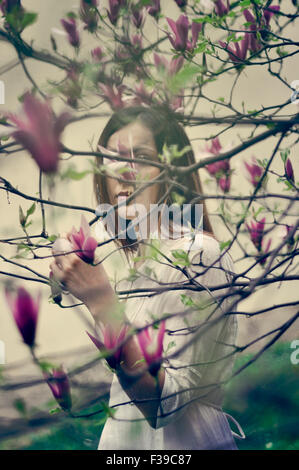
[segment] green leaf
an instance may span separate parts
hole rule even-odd
[[[14,407],[22,416],[26,416],[27,412],[27,408],[26,403],[23,398],[16,398],[13,403]]]
[[[75,166],[72,163],[60,176],[63,181],[63,179],[80,180],[82,179],[88,174],[93,172],[89,170],[87,170],[80,172],[77,171]]]
[[[116,409],[110,408],[105,402],[101,402],[101,407],[102,405],[103,410],[107,417],[111,417],[113,418],[116,412]]]
[[[195,75],[199,73],[199,67],[191,64],[187,64],[176,74],[167,81],[167,83],[168,87],[172,94],[176,95],[177,94],[183,89],[187,87],[187,86],[193,79]]]
[[[186,294],[182,294],[180,295],[181,301],[185,306],[193,306],[194,304],[194,303],[193,299],[189,296],[186,295]]]
[[[33,214],[36,208],[36,204],[34,202],[31,207],[27,210],[26,217],[27,219],[29,215]]]
[[[25,12],[25,13],[21,21],[21,28],[22,30],[36,22],[38,17],[38,14],[33,12]]]
[[[166,350],[165,353],[166,355],[169,351],[169,350],[176,346],[176,343],[173,341],[171,341],[168,345]]]
[[[54,369],[58,366],[48,361],[43,360],[45,361],[39,361],[39,366],[42,372],[48,373],[52,371]]]
[[[53,414],[62,413],[63,410],[59,407],[55,408],[54,408],[50,410],[49,409],[49,414]]]
[[[230,240],[223,242],[219,242],[220,251],[223,251],[226,247],[230,245],[231,241],[232,240]]]
[[[57,235],[54,234],[50,236],[46,239],[49,240],[51,242],[53,242],[58,238]]]
[[[280,155],[283,162],[285,164],[288,157],[290,153],[290,150],[288,149],[285,150],[280,152]]]
[[[173,264],[178,265],[190,266],[191,263],[189,259],[188,253],[181,249],[177,249],[179,250],[172,250],[171,252],[173,256],[177,261],[173,261]]]

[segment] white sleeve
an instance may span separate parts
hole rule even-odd
[[[221,406],[223,393],[220,383],[225,380],[230,373],[233,365],[234,356],[232,355],[233,347],[228,345],[234,344],[237,331],[237,324],[235,315],[224,315],[225,310],[229,308],[230,301],[226,298],[220,305],[216,300],[216,296],[221,299],[227,288],[211,291],[209,288],[219,285],[226,285],[231,282],[231,273],[234,268],[230,255],[226,254],[212,268],[208,268],[219,258],[220,252],[218,243],[212,239],[193,255],[190,251],[190,258],[193,264],[187,269],[190,275],[200,274],[196,279],[205,289],[201,291],[181,290],[171,290],[161,296],[160,305],[161,313],[177,313],[170,319],[166,320],[166,332],[164,340],[164,354],[167,358],[163,366],[165,370],[165,379],[161,397],[161,406],[158,412],[156,428],[163,427],[179,418],[186,410],[189,403],[199,400]],[[186,276],[172,269],[175,274],[168,282],[180,282],[187,280]],[[189,297],[197,304],[197,308],[188,313],[189,306],[184,304],[190,302]],[[183,304],[181,294],[186,296]],[[199,266],[200,261],[207,267]]]

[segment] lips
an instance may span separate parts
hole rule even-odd
[[[132,194],[128,191],[121,191],[121,192],[117,194],[116,198],[123,197],[129,197],[130,194]]]

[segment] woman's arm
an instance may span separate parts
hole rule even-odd
[[[119,303],[102,263],[94,266],[88,264],[82,261],[74,252],[66,255],[56,256],[50,267],[56,279],[63,281],[69,291],[86,305],[93,317],[96,324],[102,323],[104,327],[108,325],[112,327],[116,334],[119,333],[125,321],[124,315],[120,315],[120,309],[117,308]],[[159,405],[159,400],[164,382],[164,371],[162,368],[158,374],[158,384],[145,367],[144,362],[139,362],[144,358],[134,337],[132,337],[122,346],[121,369],[119,376],[120,383],[130,398],[141,402],[136,404],[151,426],[155,428],[157,412]],[[138,374],[140,374],[140,378],[134,382],[129,383],[126,379],[126,376]]]

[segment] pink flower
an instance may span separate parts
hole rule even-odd
[[[188,2],[187,0],[175,0],[175,1],[178,6],[178,7],[183,8],[185,8]]]
[[[109,324],[104,327],[100,326],[103,337],[103,341],[101,341],[97,338],[92,335],[88,332],[87,333],[90,338],[98,349],[102,352],[107,349],[108,356],[106,359],[110,367],[114,369],[118,367],[120,363],[122,347],[118,345],[120,345],[123,343],[128,332],[129,327],[126,325],[122,326],[118,334],[116,334],[111,325]]]
[[[0,7],[3,14],[4,15],[5,15],[12,12],[14,8],[22,8],[21,4],[21,0],[2,0]]]
[[[229,158],[224,160],[221,160],[204,166],[211,176],[215,177],[218,185],[222,191],[226,193],[230,190],[231,178],[230,179],[231,171]],[[206,152],[207,152],[213,155],[220,155],[222,148],[218,136],[212,140],[211,145],[206,144]]]
[[[87,29],[91,33],[97,30],[98,20],[97,12],[96,10],[99,4],[98,0],[81,0],[80,15],[81,20],[85,23],[85,25],[84,29]]]
[[[80,43],[80,39],[79,34],[77,28],[77,24],[75,18],[70,17],[72,18],[62,19],[61,18],[61,23],[68,35],[68,39],[70,44],[74,47],[79,47]]]
[[[257,222],[252,221],[250,222],[250,226],[246,223],[247,230],[249,231],[250,237],[252,242],[258,251],[261,252],[262,250],[262,245],[264,234],[265,222],[266,218],[263,218],[263,219]]]
[[[174,111],[179,113],[183,113],[184,111],[184,99],[183,90],[180,90],[181,95],[176,95],[171,97],[169,104],[170,108]]]
[[[61,408],[66,411],[70,410],[72,406],[71,392],[68,377],[62,366],[58,368],[52,369],[52,373],[44,372],[44,377],[48,384],[54,397]]]
[[[144,22],[145,18],[145,12],[144,8],[140,8],[140,6],[136,5],[132,5],[131,10],[132,8],[132,21],[137,29],[141,28]]]
[[[184,57],[182,56],[175,58],[173,57],[169,62],[164,56],[160,56],[156,53],[154,53],[154,61],[156,68],[167,72],[168,76],[172,76],[179,72],[179,71],[182,67],[184,63]]]
[[[85,262],[90,264],[94,262],[95,251],[98,244],[96,239],[91,236],[90,231],[90,227],[84,215],[82,213],[81,218],[81,226],[78,233],[74,227],[73,227],[70,233],[69,238],[73,246],[73,250],[81,250],[75,253]]]
[[[250,29],[253,32],[249,34],[249,49],[253,52],[257,52],[262,48],[262,44],[258,41],[257,37],[256,32],[260,30],[263,37],[263,28],[258,27],[256,20],[252,13],[246,8],[243,12],[247,22],[251,22]],[[262,23],[269,29],[270,24],[270,20],[272,16],[280,10],[280,6],[273,6],[269,7],[263,11]]]
[[[251,23],[250,28],[251,32],[252,31],[249,35],[249,44],[248,48],[253,52],[257,52],[258,51],[262,48],[262,44],[257,40],[257,36],[255,32],[256,30],[257,32],[257,27],[255,19],[251,12],[249,10],[245,9],[243,13],[247,21]]]
[[[135,90],[135,95],[136,95],[133,101],[134,101],[134,105],[140,105],[144,104],[148,105],[152,104],[153,100],[153,97],[155,92],[153,91],[150,93],[146,90],[144,84],[143,80],[141,80],[139,85],[136,85]]]
[[[168,34],[169,39],[172,45],[176,50],[181,51],[187,50],[192,51],[196,45],[198,38],[199,33],[202,28],[202,24],[198,23],[192,22],[191,29],[192,35],[192,39],[191,43],[188,39],[188,35],[190,26],[188,18],[186,15],[181,15],[176,22],[170,18],[166,18],[175,36]]]
[[[165,319],[160,324],[159,329],[157,334],[155,334],[155,329],[152,327],[148,327],[142,330],[137,336],[140,348],[147,364],[149,367],[149,372],[154,376],[156,376],[160,368],[161,363],[162,359],[163,347],[163,342],[165,331]]]
[[[233,46],[230,46],[222,41],[218,41],[221,46],[226,50],[228,51],[228,53],[230,60],[237,64],[244,61],[246,58],[248,48],[249,44],[249,38],[250,34],[246,32],[243,34],[243,38],[240,41],[233,43]]]
[[[289,181],[294,183],[294,173],[293,169],[292,164],[289,158],[286,160],[285,167],[285,173],[286,177]]]
[[[285,225],[286,233],[286,234],[283,238],[284,241],[285,239],[289,249],[293,248],[292,247],[295,243],[295,232],[291,237],[289,236],[290,232],[294,229],[294,226]]]
[[[267,241],[263,239],[262,242],[262,248],[261,250],[262,254],[267,254],[269,251],[272,241],[272,239],[270,239],[266,242]],[[267,257],[266,256],[262,256],[259,260],[259,263],[263,266],[265,263],[267,259]]]
[[[256,188],[264,172],[264,169],[260,166],[258,164],[255,158],[256,157],[252,157],[252,164],[250,164],[246,162],[244,162],[246,168],[248,172],[251,184]]]
[[[230,188],[231,180],[230,181],[230,176],[221,176],[218,181],[218,185],[222,190],[225,193],[229,192]]]
[[[217,15],[221,17],[225,15],[229,12],[230,7],[229,0],[226,0],[226,6],[222,0],[216,0],[215,3],[215,11]]]
[[[16,296],[13,296],[11,292],[7,287],[5,290],[5,294],[7,302],[13,314],[14,319],[21,334],[23,338],[24,343],[32,348],[34,346],[37,323],[41,297],[41,292],[39,292],[36,299],[33,299],[26,289],[22,287],[19,287]]]
[[[103,57],[103,52],[101,48],[99,47],[95,47],[91,52],[92,57],[95,62],[101,62],[101,61]]]
[[[28,92],[24,95],[23,109],[28,121],[23,121],[19,118],[11,114],[7,117],[16,125],[17,130],[12,133],[14,138],[29,151],[41,170],[47,173],[56,171],[58,164],[59,154],[61,146],[59,139],[63,130],[70,118],[70,114],[66,112],[62,113],[56,119],[48,102],[41,102],[33,95]]]
[[[115,26],[117,22],[119,17],[119,13],[121,8],[126,6],[126,0],[109,0],[109,10],[107,10],[107,13],[111,23]]]
[[[273,15],[281,10],[279,5],[274,5],[276,6],[270,6],[266,9],[264,9],[263,14],[266,24],[269,28],[270,21]]]
[[[125,105],[125,104],[123,100],[123,92],[125,88],[126,87],[122,86],[110,85],[99,84],[101,85],[99,85],[102,91],[102,95],[105,101],[107,101],[113,110],[122,109]]]
[[[147,9],[148,13],[152,16],[156,18],[157,18],[160,12],[161,7],[160,6],[160,0],[152,0],[152,6],[148,6]]]

